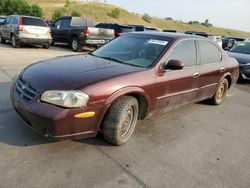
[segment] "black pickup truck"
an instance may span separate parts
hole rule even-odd
[[[79,17],[64,16],[58,19],[52,24],[51,25],[50,24],[53,41],[53,43],[57,42],[64,43],[68,43],[70,44],[73,51],[79,51],[81,50],[83,46],[92,46],[97,47],[102,45],[106,43],[114,38],[114,30],[108,29],[95,28],[94,25],[93,20]]]

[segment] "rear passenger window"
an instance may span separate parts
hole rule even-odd
[[[199,41],[199,44],[201,56],[201,64],[207,64],[219,62],[221,61],[222,57],[221,50],[220,52],[219,48],[212,43],[208,41],[201,41],[203,40]]]
[[[13,24],[17,25],[18,23],[17,17],[16,19],[14,16],[13,23]]]
[[[177,45],[173,50],[169,56],[167,60],[167,62],[171,60],[177,60],[181,61],[184,65],[184,67],[188,67],[195,66],[196,64],[197,57],[196,52],[196,48],[194,40],[184,40],[186,41],[182,41],[179,43]]]

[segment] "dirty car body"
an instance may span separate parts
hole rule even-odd
[[[161,112],[166,112],[182,105],[199,101],[211,98],[215,93],[220,83],[223,79],[227,79],[229,84],[228,87],[235,85],[239,75],[238,64],[236,60],[228,56],[216,43],[201,37],[167,33],[139,33],[126,34],[112,41],[88,55],[80,55],[56,58],[31,65],[23,70],[16,82],[12,85],[11,94],[12,102],[19,115],[33,128],[46,136],[59,139],[62,138],[77,138],[94,137],[102,127],[103,120],[110,107],[122,96],[132,96],[137,99],[139,106],[139,112],[138,119],[144,119]],[[87,95],[85,103],[79,107],[66,107],[43,100],[44,94],[50,90],[57,91],[81,92]],[[181,60],[184,67],[180,67]]]

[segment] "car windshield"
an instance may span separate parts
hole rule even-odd
[[[233,52],[237,53],[250,54],[250,42],[239,42],[233,47],[232,47],[230,51]]]
[[[118,62],[118,63],[127,64],[134,66],[143,67],[145,68],[151,66],[161,55],[169,42],[169,39],[164,38],[160,37],[140,35],[124,35],[120,37],[119,37],[93,52],[91,55],[106,59],[112,60]]]

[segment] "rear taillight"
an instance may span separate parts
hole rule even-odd
[[[23,31],[23,24],[22,26],[23,22],[22,17],[20,17],[18,28],[19,33],[21,31]]]
[[[116,32],[115,33],[115,37],[118,37],[122,35],[122,33]]]
[[[91,32],[89,29],[85,29],[81,32],[85,34],[84,35],[88,36],[92,33]]]
[[[46,22],[48,21],[44,21],[46,27],[49,27],[48,23]]]

